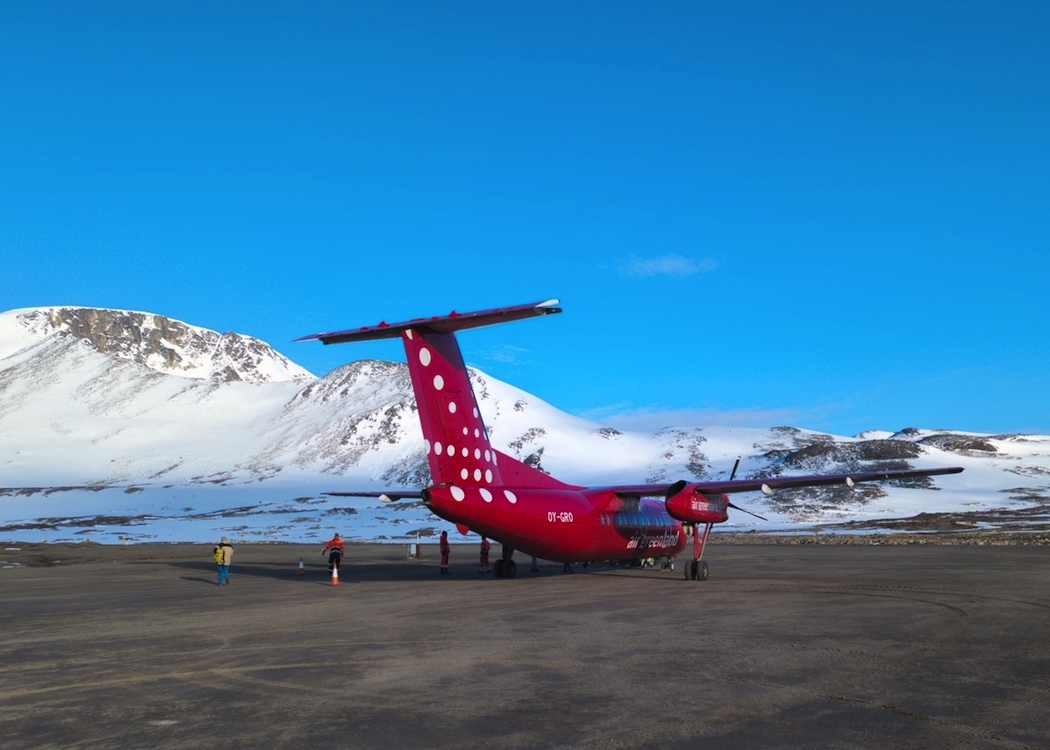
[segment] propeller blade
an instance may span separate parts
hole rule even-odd
[[[766,522],[768,519],[760,515],[745,509],[730,502],[726,505],[731,508],[746,513]]]

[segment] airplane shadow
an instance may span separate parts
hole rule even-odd
[[[479,582],[494,580],[493,574],[479,574],[475,565],[451,565],[451,576],[441,576],[436,565],[411,564],[407,565],[371,562],[354,564],[344,561],[340,571],[340,584],[397,580],[475,580]],[[298,572],[298,560],[287,563],[234,563],[231,567],[231,580],[241,576],[262,579],[331,586],[331,575],[326,566],[307,566],[303,575]],[[163,561],[157,560],[129,563],[135,565],[162,566],[184,570],[188,574],[180,576],[183,581],[216,585],[216,567],[214,563],[205,561]],[[561,577],[562,571],[551,566],[547,566],[537,572],[519,568],[517,579],[522,580]]]
[[[286,563],[234,563],[231,567],[231,580],[241,576],[278,581],[298,583],[331,586],[332,576],[326,566],[307,566],[303,574],[299,573],[298,560]],[[380,563],[351,564],[345,561],[340,569],[340,584],[349,584],[366,581],[371,582],[383,580],[420,580],[439,577],[437,567],[414,565],[403,566]],[[203,561],[140,561],[132,564],[162,566],[196,572],[201,575],[181,575],[181,580],[216,585],[216,567],[214,563]],[[483,581],[485,577],[470,570],[459,571],[463,578],[474,577]]]
[[[231,579],[241,576],[273,580],[284,580],[331,585],[331,576],[327,570],[310,570],[301,576],[296,565],[290,565],[271,563],[245,563],[239,564],[235,562],[231,567]],[[198,575],[185,575],[179,577],[183,580],[215,585],[217,573],[215,564],[210,562],[186,561],[148,561],[134,564],[149,565],[158,565],[199,572],[208,576]]]
[[[419,564],[406,565],[374,562],[353,564],[345,561],[340,570],[340,584],[403,580],[476,581],[481,582],[497,580],[491,573],[481,575],[474,564],[451,565],[451,576],[441,576],[436,566]],[[665,571],[641,571],[613,564],[593,563],[588,571],[577,565],[570,574],[562,571],[561,564],[541,564],[540,571],[530,571],[527,566],[519,567],[515,581],[540,580],[583,577],[608,578],[651,578],[645,573],[657,573],[652,578],[658,580],[681,582],[681,575]],[[331,575],[325,566],[306,567],[303,575],[298,574],[298,560],[290,562],[234,563],[231,567],[231,580],[243,577],[290,583],[331,586]],[[214,563],[206,561],[139,561],[130,564],[160,566],[184,570],[186,574],[179,577],[188,582],[211,585],[216,585],[216,569]]]

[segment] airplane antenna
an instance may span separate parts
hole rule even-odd
[[[738,468],[740,464],[741,458],[738,456],[736,460],[730,476],[729,481],[733,481],[737,472]]]

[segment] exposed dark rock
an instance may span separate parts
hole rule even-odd
[[[510,442],[509,446],[515,453],[520,455],[526,444],[535,443],[537,439],[547,434],[544,428],[536,428],[531,428],[516,439]]]
[[[683,477],[700,480],[706,475],[709,461],[700,446],[707,441],[700,428],[689,430],[673,428],[665,428],[656,433],[655,438],[668,446],[663,455],[666,465],[654,465],[645,480],[650,483],[662,483],[681,479],[683,472],[678,467],[684,463],[686,477]]]
[[[234,381],[267,382],[275,380],[307,380],[314,377],[260,340],[235,333],[221,334],[154,314],[126,311],[85,308],[49,308],[24,313],[21,317],[23,323],[34,332],[72,338],[83,342],[99,352],[130,361],[167,373],[203,377],[226,382]]]
[[[837,443],[830,441],[813,443],[788,454],[783,459],[784,464],[793,469],[822,469],[828,464],[844,465],[847,471],[853,469],[863,462],[884,462],[891,461],[900,462],[919,457],[922,453],[922,448],[914,442],[893,439],[863,441],[852,443]],[[866,470],[875,470],[888,467],[880,466]]]
[[[932,446],[944,450],[963,454],[982,453],[995,453],[999,450],[991,443],[986,438],[959,434],[942,433],[925,437],[918,441],[919,444]]]
[[[523,463],[546,474],[549,474],[542,465],[542,458],[544,450],[542,447],[535,452],[527,456],[523,459]]]

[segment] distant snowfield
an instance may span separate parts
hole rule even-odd
[[[327,496],[326,491],[419,489],[427,474],[424,448],[406,367],[388,362],[355,362],[317,379],[254,339],[212,332],[142,314],[103,311],[104,333],[90,327],[100,317],[93,312],[46,309],[0,313],[0,541],[209,542],[224,536],[245,542],[326,540],[335,530],[351,541],[409,541],[455,528],[414,502],[395,503]],[[884,486],[882,490],[839,494],[786,492],[767,498],[759,493],[735,495],[734,503],[767,517],[766,522],[738,512],[720,530],[798,532],[838,523],[909,517],[921,513],[961,513],[1003,510],[1022,519],[1026,511],[1050,506],[1050,436],[982,436],[951,431],[911,430],[840,437],[791,428],[682,427],[647,433],[617,431],[564,413],[521,390],[474,370],[471,377],[493,444],[509,455],[533,461],[565,482],[588,485],[727,478],[739,456],[739,477],[850,472],[873,467],[870,453],[905,447],[907,464],[917,469],[963,465],[963,474],[933,478],[932,487]]]
[[[81,488],[49,489],[2,498],[5,531],[0,531],[0,539],[28,542],[72,542],[88,540],[108,544],[158,542],[214,542],[224,536],[240,542],[307,542],[328,540],[336,530],[350,541],[403,541],[431,535],[440,522],[418,503],[383,504],[379,502],[327,497],[321,493],[333,489],[333,483],[292,485],[272,482],[259,486],[140,486],[94,490]]]
[[[212,542],[224,536],[243,542],[321,542],[337,531],[350,541],[408,542],[437,535],[442,529],[457,537],[454,526],[433,515],[419,502],[382,503],[376,500],[325,496],[325,492],[352,489],[387,489],[364,477],[303,475],[255,482],[240,482],[232,478],[217,479],[215,483],[170,484],[144,483],[94,488],[20,485],[25,489],[4,491],[0,499],[0,540],[30,542],[90,541],[110,544],[156,542]],[[966,468],[963,474],[935,478],[936,491],[898,487],[887,488],[886,496],[856,507],[826,508],[816,512],[777,512],[760,492],[734,496],[734,503],[767,517],[766,522],[738,512],[717,530],[798,533],[837,523],[915,516],[920,513],[955,513],[1022,510],[1047,505],[1050,486],[1050,439],[1042,438],[1025,443],[1024,455],[1002,456],[993,463],[983,458],[950,456],[953,462]],[[603,477],[570,472],[564,478],[582,483],[604,484]],[[739,429],[725,428],[727,446],[738,447]],[[1003,487],[1004,471],[1014,476],[1013,489]],[[731,469],[732,460],[722,459],[726,474]],[[712,428],[710,440],[715,442],[718,431]]]

